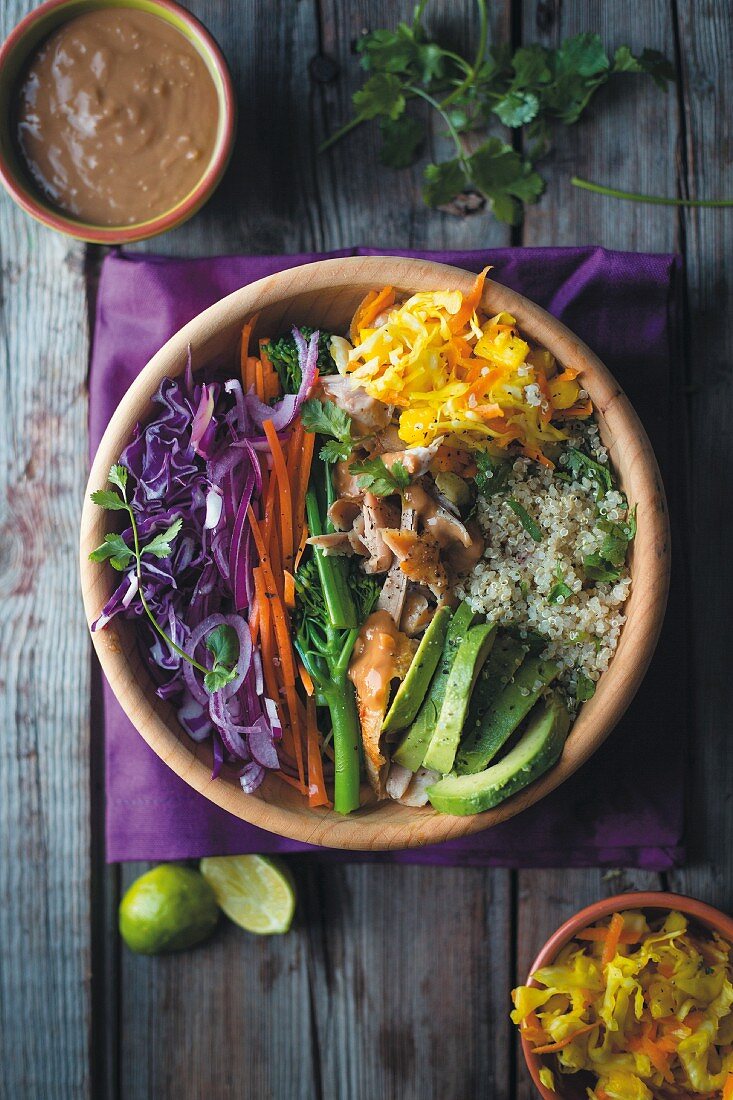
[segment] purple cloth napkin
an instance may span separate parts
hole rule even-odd
[[[215,854],[316,851],[321,858],[504,867],[618,865],[664,870],[682,860],[685,745],[684,627],[673,606],[652,667],[627,716],[592,760],[558,790],[513,820],[475,836],[407,852],[364,854],[319,849],[272,835],[238,820],[193,791],[160,761],[132,727],[106,684],[104,688],[107,860],[176,859]],[[671,358],[674,345],[674,286],[677,263],[675,256],[622,253],[587,247],[437,253],[393,252],[438,260],[475,271],[491,263],[491,277],[525,294],[565,322],[598,353],[625,388],[651,436],[674,507],[674,486],[671,482]],[[325,257],[314,255],[267,256],[180,260],[115,253],[105,259],[100,282],[90,380],[90,436],[94,451],[117,403],[145,363],[178,328],[217,299],[267,274]],[[379,255],[375,249],[350,249],[328,255]]]

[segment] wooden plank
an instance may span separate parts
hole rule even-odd
[[[675,193],[675,154],[678,129],[675,94],[662,95],[653,85],[638,78],[619,78],[618,84],[599,91],[588,117],[573,127],[556,127],[554,151],[539,166],[549,185],[539,205],[528,208],[521,239],[527,245],[596,243],[614,249],[671,251],[675,249],[677,219],[670,209],[623,204],[577,190],[568,183],[572,174],[623,188],[657,193]],[[644,872],[552,869],[544,871],[521,871],[518,876],[518,914],[516,958],[516,981],[525,980],[533,958],[550,933],[576,910],[600,897],[628,889],[660,888],[660,876]],[[648,45],[673,57],[674,39],[667,3],[638,5],[630,0],[618,0],[612,6],[596,0],[584,3],[538,4],[525,0],[522,6],[522,41],[555,46],[568,35],[597,30],[609,51],[624,43],[636,51]],[[536,1095],[517,1042],[517,1100],[529,1100]]]
[[[0,695],[0,805],[3,811],[0,832],[0,1096],[80,1099],[90,1094],[89,1050],[91,961],[89,735],[89,656],[77,581],[78,512],[87,470],[85,379],[88,355],[83,248],[37,226],[2,193],[0,197],[0,367],[4,381],[0,420],[0,665],[3,674]],[[0,38],[34,5],[28,0],[7,0],[0,11]]]
[[[690,409],[688,563],[689,598],[692,609],[692,655],[695,691],[690,709],[692,722],[691,789],[689,797],[690,863],[669,877],[672,887],[699,897],[727,911],[733,911],[733,854],[729,840],[733,832],[733,745],[730,735],[730,717],[733,712],[733,684],[729,669],[729,601],[721,597],[721,586],[729,572],[731,530],[730,501],[730,465],[727,452],[733,404],[730,364],[733,360],[733,323],[729,266],[733,245],[733,217],[730,210],[687,211],[683,216],[688,292],[687,311],[688,401]],[[729,122],[733,108],[733,87],[730,62],[733,51],[733,24],[726,3],[701,5],[689,0],[679,5],[680,58],[684,103],[683,192],[698,198],[731,197]]]

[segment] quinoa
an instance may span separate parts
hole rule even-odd
[[[473,610],[493,621],[520,629],[520,635],[540,634],[546,643],[542,656],[560,664],[558,682],[573,707],[579,673],[595,683],[610,664],[625,618],[623,607],[632,586],[628,566],[622,567],[618,581],[588,585],[583,570],[583,556],[599,550],[604,534],[596,525],[601,517],[617,523],[627,519],[628,506],[624,494],[615,489],[596,499],[597,483],[585,477],[568,481],[558,479],[550,469],[516,457],[506,484],[506,492],[478,500],[477,518],[487,540],[483,558],[456,587],[456,596],[467,601]],[[598,462],[608,465],[608,456],[594,422],[574,428],[569,446],[580,446]],[[536,542],[506,503],[508,494],[520,504],[539,527],[543,540]],[[572,594],[559,596],[556,589],[559,584],[566,585]],[[554,601],[548,599],[554,588]]]

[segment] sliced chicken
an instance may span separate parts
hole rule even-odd
[[[357,436],[366,436],[385,428],[390,423],[393,408],[371,397],[362,387],[358,385],[348,376],[337,374],[321,377],[320,383],[323,394],[350,415],[352,419],[354,432]]]
[[[407,592],[405,598],[399,625],[401,630],[409,637],[413,637],[423,632],[429,624],[435,613],[435,607],[431,606],[425,594],[417,589],[413,589]]]
[[[420,807],[426,805],[428,801],[427,789],[441,778],[439,773],[422,767],[414,774],[404,794],[399,799],[400,803],[412,807]]]
[[[355,686],[364,750],[365,766],[369,780],[379,799],[386,797],[386,782],[389,764],[382,750],[382,725],[389,700],[392,680],[404,678],[414,655],[416,644],[399,631],[386,611],[374,611],[362,626],[354,648],[349,668],[349,676]]]
[[[355,553],[361,556],[370,557],[369,551],[364,542],[365,521],[361,510],[354,521],[353,527],[348,533],[348,537]]]
[[[364,565],[365,573],[372,574],[387,572],[392,564],[393,558],[392,553],[385,543],[383,536],[383,531],[388,528],[393,527],[399,520],[396,510],[383,499],[375,496],[371,493],[366,492],[362,509],[364,521],[364,529],[362,540],[370,553],[370,558]]]
[[[333,468],[333,478],[334,486],[339,502],[345,502],[361,504],[364,498],[364,491],[360,486],[358,477],[351,473],[351,464],[356,456],[352,455],[348,460],[337,462]]]
[[[361,510],[358,502],[343,498],[339,498],[332,503],[328,510],[328,516],[337,531],[350,531],[353,527],[355,521]]]
[[[395,623],[399,625],[402,615],[402,611],[407,591],[408,579],[401,567],[399,560],[394,560],[390,568],[378,600],[377,607],[388,612]],[[417,515],[413,508],[403,509],[400,527],[400,531],[411,532],[416,530],[417,522]]]
[[[399,561],[401,569],[408,579],[418,584],[427,586],[440,602],[448,593],[449,583],[445,567],[441,561],[439,546],[434,537],[429,534],[419,535],[412,531],[384,530],[383,537],[385,543]]]
[[[394,800],[399,800],[404,796],[413,778],[413,773],[408,769],[396,763],[392,762],[389,769],[389,773],[386,782],[386,792],[389,797]]]
[[[338,532],[309,537],[306,541],[308,545],[315,547],[321,550],[325,556],[353,556],[355,551],[349,538],[349,532]]]
[[[434,538],[447,560],[452,577],[469,571],[482,556],[485,546],[485,542],[478,524],[470,519],[465,525],[459,517],[435,500],[421,485],[413,484],[404,491],[404,499],[418,512],[420,529]]]
[[[397,450],[384,451],[381,456],[386,466],[391,469],[392,465],[398,462],[402,464],[411,478],[418,478],[423,476],[428,470],[444,437],[440,437],[429,447],[418,446]]]

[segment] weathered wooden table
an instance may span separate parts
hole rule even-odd
[[[323,865],[310,858],[292,860],[301,893],[297,925],[288,937],[261,941],[225,924],[212,943],[190,954],[149,960],[121,949],[114,922],[120,893],[143,866],[104,867],[102,757],[91,659],[77,583],[77,527],[87,470],[86,377],[99,250],[74,243],[35,225],[3,194],[0,198],[2,402],[0,406],[0,729],[0,1097],[10,1100],[192,1098],[509,1100],[533,1095],[508,1019],[508,991],[548,932],[580,905],[623,887],[660,886],[659,876],[627,870],[522,871]],[[726,262],[733,251],[733,212],[631,205],[583,193],[568,185],[572,173],[645,192],[696,197],[729,196],[733,132],[733,21],[728,0],[499,0],[491,5],[494,40],[554,43],[570,33],[598,29],[607,45],[654,46],[677,61],[680,83],[665,97],[647,82],[601,93],[589,120],[558,135],[556,149],[544,166],[549,191],[514,232],[483,216],[460,220],[426,210],[419,200],[419,172],[392,173],[377,165],[374,134],[366,130],[321,158],[314,152],[320,139],[347,117],[349,97],[359,78],[352,44],[364,27],[388,25],[411,12],[411,0],[191,0],[189,5],[221,41],[239,92],[240,130],[234,161],[215,199],[188,225],[144,247],[173,255],[317,250],[357,244],[427,248],[596,243],[619,249],[680,250],[686,261],[683,337],[686,375],[675,379],[678,460],[687,470],[688,508],[678,525],[684,531],[693,663],[689,864],[665,883],[728,909],[733,908],[733,678],[729,669],[731,460],[733,313]],[[434,0],[434,20],[466,48],[476,31],[470,0]],[[3,37],[33,4],[30,0],[1,0],[0,27]],[[339,61],[339,77],[323,84],[313,60],[324,54]]]

